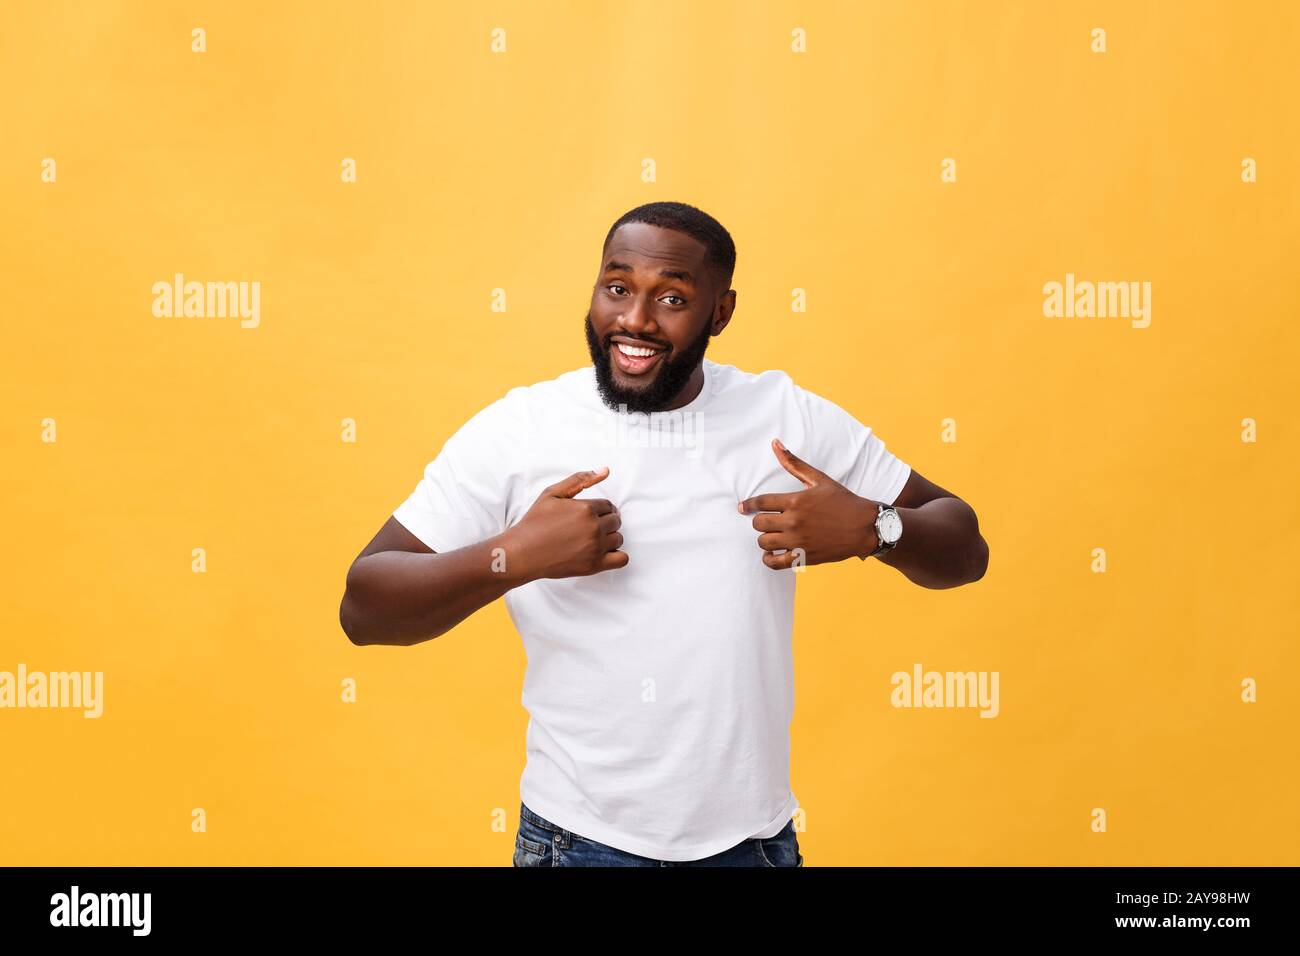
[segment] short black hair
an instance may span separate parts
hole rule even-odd
[[[734,271],[736,255],[734,242],[726,229],[714,218],[696,207],[680,202],[662,201],[641,205],[623,214],[611,227],[605,239],[603,249],[607,249],[610,240],[619,227],[628,223],[643,223],[686,233],[701,242],[706,247],[705,262],[722,282],[721,291],[729,290]]]

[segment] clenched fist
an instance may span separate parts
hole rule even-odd
[[[507,531],[509,560],[523,566],[529,579],[585,576],[626,566],[630,557],[622,550],[621,519],[617,508],[607,499],[576,499],[576,494],[608,477],[608,467],[597,471],[578,472],[545,489],[518,523]]]

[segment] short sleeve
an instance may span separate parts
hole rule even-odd
[[[447,552],[471,545],[504,532],[509,474],[510,418],[504,400],[499,400],[478,413],[447,439],[438,455],[426,465],[423,475],[410,494],[393,512],[394,518],[435,552]]]
[[[872,428],[863,424],[837,404],[795,385],[810,441],[808,453],[795,452],[810,464],[829,475],[857,495],[876,501],[893,504],[901,493],[911,473],[911,467],[891,452]]]

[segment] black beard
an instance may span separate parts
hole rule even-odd
[[[586,338],[595,371],[598,392],[603,402],[612,410],[645,413],[665,410],[665,406],[684,388],[703,359],[711,335],[707,324],[699,336],[675,360],[666,356],[662,358],[652,380],[646,386],[634,389],[620,388],[614,380],[608,340],[603,347],[597,340],[589,311],[585,323]]]

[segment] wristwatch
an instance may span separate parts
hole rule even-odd
[[[878,512],[875,522],[875,527],[878,539],[878,546],[865,557],[871,557],[892,550],[901,538],[902,530],[901,518],[897,510],[881,501],[878,505]]]

